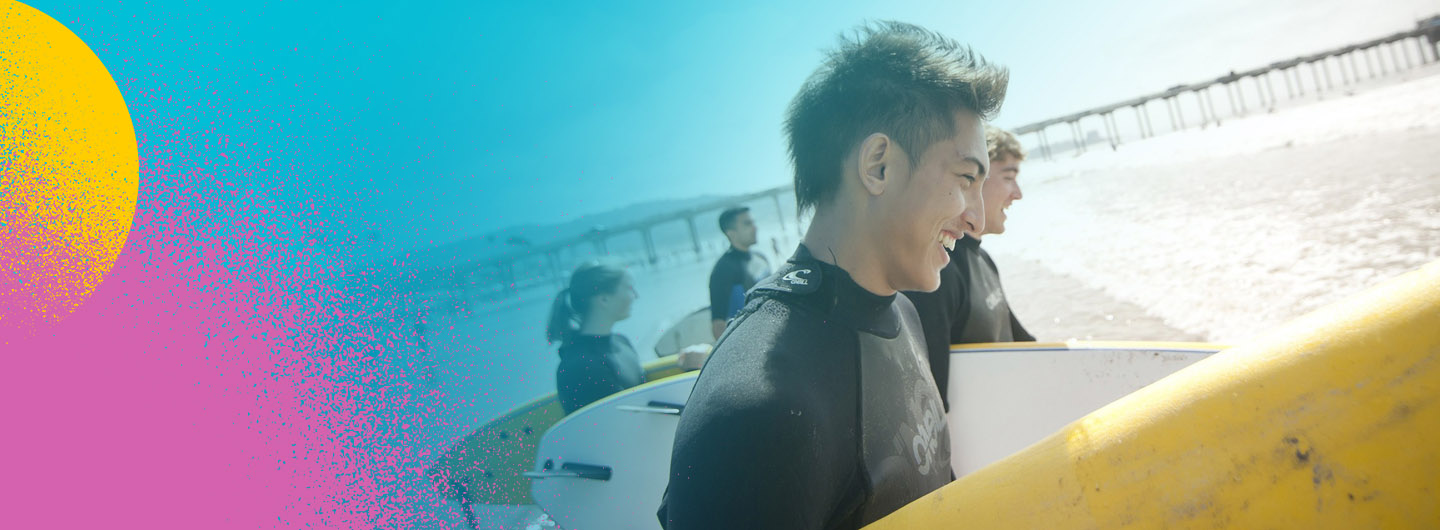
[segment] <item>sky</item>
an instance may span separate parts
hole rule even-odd
[[[917,23],[969,44],[982,55],[1011,69],[1009,96],[995,124],[1015,127],[1238,70],[1408,29],[1421,17],[1440,13],[1440,0],[1333,0],[1109,2],[740,2],[695,6],[666,2],[440,2],[420,9],[396,3],[257,2],[238,6],[155,0],[148,2],[32,2],[92,42],[129,97],[163,98],[167,105],[143,109],[152,128],[171,130],[176,142],[213,142],[217,154],[234,144],[226,159],[248,170],[227,184],[242,193],[236,211],[275,213],[279,228],[353,255],[405,253],[523,224],[553,224],[645,201],[756,191],[790,183],[781,124],[787,103],[840,33],[866,20],[890,19]],[[263,127],[238,114],[266,115]]]
[[[470,162],[476,179],[430,195],[441,204],[446,196],[476,197],[495,206],[481,210],[461,208],[446,217],[482,232],[522,223],[550,223],[647,200],[752,191],[789,183],[790,175],[780,123],[789,100],[840,32],[870,18],[916,22],[972,45],[981,54],[1012,69],[1009,96],[996,124],[1013,127],[1242,69],[1408,29],[1418,17],[1440,12],[1437,1],[1358,2],[1332,1],[1221,2],[825,2],[797,3],[737,2],[724,8],[681,8],[662,3],[622,10],[594,7],[498,12],[478,23],[474,43],[488,74],[476,87],[482,153]]]

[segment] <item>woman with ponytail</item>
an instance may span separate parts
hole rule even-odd
[[[613,333],[614,325],[630,316],[631,305],[637,297],[632,278],[624,269],[616,265],[600,262],[587,262],[572,273],[568,287],[560,292],[554,301],[546,333],[548,342],[561,344],[559,351],[561,362],[557,372],[558,397],[564,410],[568,414],[592,402],[644,382],[644,374],[633,346],[626,337]]]

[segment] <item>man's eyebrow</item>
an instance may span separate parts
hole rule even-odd
[[[968,156],[963,159],[967,162],[972,162],[976,164],[979,169],[979,177],[984,177],[987,172],[987,165],[976,157]]]

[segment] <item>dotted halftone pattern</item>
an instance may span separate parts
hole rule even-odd
[[[111,30],[90,30],[78,19],[63,24],[21,3],[0,0],[0,82],[3,89],[3,253],[6,319],[25,317],[25,333],[0,334],[0,401],[7,402],[7,454],[7,526],[17,527],[255,528],[418,528],[448,526],[437,518],[456,507],[445,504],[423,473],[435,445],[425,427],[452,419],[435,389],[412,387],[414,364],[403,359],[410,338],[396,324],[412,302],[349,258],[320,250],[347,212],[291,192],[337,172],[353,172],[370,150],[367,141],[347,136],[341,123],[325,123],[306,101],[259,107],[226,85],[224,76],[148,63],[143,51],[185,43],[148,41],[122,62],[142,62],[144,67],[116,68],[114,80],[94,54],[119,45]],[[305,156],[304,148],[327,138],[287,133],[322,128],[350,145],[352,163],[340,165]],[[90,22],[119,27],[136,22],[98,14]],[[255,72],[269,84],[285,73]],[[256,141],[262,132],[284,143]],[[129,141],[102,142],[111,132]],[[225,31],[222,23],[194,31]],[[91,37],[88,47],[70,31]]]
[[[138,186],[137,156],[134,132],[125,102],[105,66],[79,38],[53,19],[27,7],[9,2],[0,4],[0,331],[23,333],[38,325],[59,321],[78,307],[101,283],[128,239]]]

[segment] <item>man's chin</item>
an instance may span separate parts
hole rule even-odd
[[[940,276],[940,270],[938,269],[923,280],[917,282],[918,286],[910,288],[899,289],[905,291],[925,292],[927,293],[936,291],[940,286],[941,281]]]
[[[995,222],[991,222],[987,221],[987,226],[983,233],[986,234],[999,234],[1004,232],[1005,228],[1004,221],[1005,223],[1005,217],[1002,213],[999,220]]]

